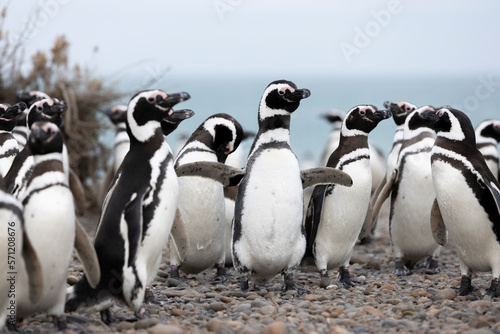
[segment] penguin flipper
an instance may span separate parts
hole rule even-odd
[[[484,180],[487,182],[484,182],[486,186],[489,190],[490,191],[495,202],[499,213],[500,213],[500,191],[498,183],[493,181],[488,181]]]
[[[89,283],[92,288],[96,288],[100,280],[101,274],[100,267],[97,255],[94,247],[90,238],[79,221],[75,218],[75,236],[74,247],[78,257],[83,266],[85,275]]]
[[[220,163],[211,161],[199,161],[197,162],[189,163],[181,165],[176,168],[176,172],[179,177],[186,176],[197,176],[210,178],[220,183],[225,187],[238,185],[238,184],[245,174],[245,170]]]
[[[389,178],[380,190],[377,198],[373,205],[372,209],[370,214],[367,214],[367,218],[370,216],[371,223],[367,223],[365,219],[365,224],[368,224],[370,227],[370,229],[378,218],[377,218],[380,212],[382,206],[385,201],[391,193],[393,185],[396,179],[398,174],[397,170],[394,170]],[[365,228],[365,226],[362,227]]]
[[[142,208],[143,199],[147,191],[142,192],[144,193],[134,193],[130,201],[126,205],[121,219],[125,221],[128,229],[127,236],[122,236],[128,239],[129,246],[129,250],[127,266],[131,267],[135,261],[135,259],[140,242],[142,238],[143,219]]]
[[[317,234],[318,228],[321,220],[322,208],[324,201],[326,192],[328,185],[320,185],[315,187],[311,196],[307,210],[304,225],[306,233],[306,250],[304,255],[304,259],[309,258],[314,258],[314,245]]]
[[[170,236],[171,243],[174,247],[174,248],[177,253],[178,257],[182,262],[186,257],[189,250],[189,237],[183,221],[182,215],[179,209],[177,207],[175,218],[171,229]]]
[[[431,213],[431,228],[433,236],[435,240],[439,245],[444,246],[448,243],[448,237],[446,227],[443,220],[437,200],[435,199],[432,206]]]
[[[42,269],[36,252],[33,247],[30,240],[25,231],[23,231],[23,244],[22,255],[24,259],[26,268],[28,274],[29,290],[29,298],[32,303],[38,302],[42,296],[43,288],[43,282]]]
[[[74,170],[71,167],[69,170],[69,186],[73,195],[75,199],[75,207],[78,215],[83,215],[86,207],[86,203],[85,190],[80,180]]]
[[[317,168],[312,168],[301,171],[301,178],[303,186],[303,189],[316,185],[321,184],[325,185],[330,184],[337,184],[349,187],[352,186],[352,180],[350,176],[346,173],[338,169],[329,167],[315,167]]]

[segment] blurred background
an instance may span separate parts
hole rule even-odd
[[[210,115],[221,112],[232,114],[248,131],[257,131],[257,111],[262,92],[271,81],[285,79],[295,82],[299,88],[309,88],[312,94],[292,116],[291,144],[302,165],[318,165],[331,126],[320,116],[332,109],[347,111],[357,104],[373,104],[382,109],[384,101],[408,101],[418,105],[451,105],[467,113],[475,126],[486,118],[499,118],[500,94],[500,19],[500,2],[487,0],[470,1],[464,0],[422,1],[392,0],[378,1],[222,0],[110,1],[40,0],[6,1],[1,0],[2,16],[0,42],[0,97],[3,102],[14,102],[14,89],[41,89],[60,99],[73,98],[66,136],[72,150],[72,165],[90,192],[102,176],[112,147],[114,130],[108,119],[96,110],[115,104],[127,104],[130,97],[140,89],[159,88],[170,92],[187,91],[192,98],[178,107],[191,109],[197,114],[183,124],[167,139],[175,152],[178,148],[180,137],[189,135]],[[390,149],[396,124],[390,119],[381,123],[370,135],[370,140],[386,154]],[[242,145],[248,150],[250,140]]]

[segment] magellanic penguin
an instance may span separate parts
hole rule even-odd
[[[171,270],[170,277],[179,278],[179,267],[185,274],[197,274],[217,264],[217,272],[215,278],[224,282],[226,278],[225,266],[226,236],[225,207],[224,190],[222,184],[212,179],[195,176],[179,177],[180,194],[179,203],[180,216],[175,219],[182,219],[189,239],[189,250],[184,259],[179,258],[178,253],[174,251],[170,252],[170,262]],[[192,134],[178,154],[175,163],[176,168],[184,164],[202,161],[208,161],[224,163],[228,155],[238,148],[243,136],[243,130],[240,124],[231,116],[227,114],[222,113],[209,116]]]
[[[27,145],[16,156],[5,178],[5,184],[9,191],[17,198],[23,198],[27,187],[27,183],[31,175],[34,163],[32,153],[29,146]],[[60,101],[56,99],[43,99],[32,104],[28,111],[27,122],[28,130],[36,121],[48,121],[60,126],[62,122],[62,114],[67,108],[65,101]],[[67,156],[67,150],[63,142],[63,165],[65,169],[66,180],[69,181],[69,164]]]
[[[91,287],[86,275],[75,285],[69,288],[66,304],[66,312],[86,310],[93,311],[100,311],[102,320],[106,323],[115,321],[108,308],[116,302],[125,302],[141,319],[147,315],[143,303],[146,287],[155,277],[160,264],[162,250],[167,242],[178,204],[179,188],[178,179],[173,166],[174,161],[170,148],[163,135],[161,124],[163,117],[176,114],[171,108],[176,104],[189,98],[188,93],[168,94],[161,90],[149,90],[139,92],[130,99],[127,112],[127,131],[130,138],[130,150],[126,155],[104,202],[96,232],[94,242],[101,270],[101,280],[96,287]]]
[[[386,101],[383,106],[388,109],[392,113],[392,117],[396,125],[396,128],[391,149],[387,157],[386,170],[386,174],[381,181],[373,193],[370,200],[369,211],[366,217],[367,221],[365,224],[370,225],[373,218],[373,222],[371,234],[372,236],[378,224],[378,216],[372,216],[371,213],[377,199],[378,199],[380,192],[385,186],[391,176],[398,159],[400,149],[403,141],[404,125],[406,119],[409,114],[418,108],[416,106],[408,102],[403,101],[397,102],[392,102]],[[368,238],[370,238],[369,234]]]
[[[13,135],[12,131],[16,125],[17,119],[22,112],[27,108],[25,102],[21,102],[12,106],[5,104],[0,104],[0,174],[2,178],[5,177],[11,166],[15,157],[19,152],[19,146],[17,141]]]
[[[113,169],[115,174],[122,162],[124,157],[128,151],[130,146],[130,140],[127,133],[126,129],[126,125],[127,105],[116,105],[112,107],[107,109],[103,109],[102,112],[107,115],[110,120],[113,124],[115,128],[115,133],[113,151]]]
[[[476,143],[474,129],[470,120],[463,112],[449,107],[444,107],[438,110],[422,112],[422,116],[428,120],[436,132],[437,136],[432,152],[431,159],[433,180],[436,196],[436,200],[433,205],[431,217],[431,224],[436,241],[442,245],[446,244],[448,237],[455,246],[459,257],[460,269],[462,277],[458,295],[466,295],[472,293],[471,277],[474,272],[483,272],[492,271],[492,282],[486,294],[492,297],[496,296],[499,283],[500,269],[500,185],[487,166],[483,156],[476,147]]]
[[[419,266],[428,268],[427,272],[432,273],[440,272],[438,265],[438,258],[442,247],[434,240],[430,224],[430,214],[435,197],[430,158],[435,139],[434,130],[427,125],[428,121],[422,118],[421,113],[427,110],[434,110],[433,106],[423,106],[410,113],[404,124],[403,138],[397,162],[392,174],[378,198],[374,208],[373,217],[377,215],[383,202],[390,196],[389,232],[395,263],[395,269],[392,273],[399,276],[412,274],[411,270],[417,262],[426,257],[426,261]]]
[[[352,187],[339,187],[335,185],[321,185],[315,187],[308,207],[305,222],[305,226],[307,234],[307,250],[302,263],[305,268],[312,258],[321,277],[320,286],[326,288],[330,283],[328,277],[328,269],[339,268],[340,282],[344,287],[348,288],[354,285],[350,278],[348,267],[355,243],[361,233],[370,201],[371,185],[370,151],[368,145],[368,135],[377,125],[381,121],[390,117],[390,112],[385,110],[378,110],[375,106],[367,105],[359,105],[349,110],[344,119],[338,148],[331,155],[326,166],[341,170],[350,175],[353,183]]]
[[[338,147],[343,119],[345,113],[338,110],[332,110],[322,116],[329,122],[330,122],[332,127],[324,150],[322,154],[321,163],[322,166],[326,166],[330,156],[335,150]],[[381,182],[386,174],[386,158],[382,152],[375,146],[369,142],[370,156],[370,164],[372,175],[372,192],[374,192]]]
[[[241,274],[241,290],[249,290],[248,280],[250,275],[258,280],[267,280],[280,273],[284,275],[285,290],[297,289],[293,277],[293,270],[300,264],[306,245],[303,224],[303,188],[320,183],[339,183],[350,185],[352,180],[346,174],[336,170],[324,168],[315,170],[321,172],[314,174],[312,170],[300,171],[298,159],[290,148],[290,122],[292,113],[298,108],[301,100],[310,96],[309,89],[298,89],[294,83],[284,80],[271,82],[266,88],[260,101],[258,117],[259,129],[252,146],[247,160],[245,174],[240,183],[235,205],[232,240],[232,251],[234,268]]]
[[[72,194],[70,190],[63,171],[62,157],[63,139],[58,127],[50,122],[36,122],[32,125],[27,145],[33,154],[34,162],[34,168],[27,185],[25,195],[21,200],[24,207],[24,228],[31,242],[40,262],[43,280],[41,296],[37,302],[33,302],[29,293],[29,272],[21,267],[19,271],[17,290],[17,318],[21,319],[32,314],[43,312],[54,316],[54,321],[59,330],[64,330],[66,326],[64,311],[66,292],[66,281],[68,268],[72,257],[72,253],[75,246],[81,261],[84,265],[86,274],[92,278],[93,284],[97,283],[100,278],[99,267],[95,253],[89,239],[80,226],[75,223],[75,213]],[[53,239],[57,235],[57,242]]]
[[[28,295],[31,302],[36,303],[40,300],[43,285],[43,281],[40,262],[28,236],[24,227],[23,213],[24,209],[20,201],[7,192],[1,181],[0,184],[0,221],[4,232],[0,234],[0,246],[4,251],[0,252],[0,269],[2,274],[0,276],[0,331],[7,322],[9,330],[16,331],[16,304],[17,298],[16,294],[19,287],[17,280],[19,269],[24,267],[27,271],[29,280],[28,285],[22,287]]]
[[[478,125],[475,130],[476,138],[476,144],[478,149],[483,155],[488,166],[497,180],[500,180],[499,159],[499,155],[497,146],[500,141],[500,120],[485,120]]]
[[[19,151],[22,151],[26,143],[28,136],[29,132],[29,128],[27,126],[27,114],[32,104],[36,102],[41,100],[50,98],[45,92],[39,91],[30,91],[18,90],[16,93],[17,98],[26,104],[28,108],[24,110],[20,116],[18,117],[16,125],[12,132],[19,145]]]

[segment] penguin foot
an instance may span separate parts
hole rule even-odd
[[[499,278],[493,278],[490,286],[486,293],[486,296],[490,296],[492,298],[496,297],[498,288],[499,288],[500,282]]]
[[[54,315],[53,318],[53,322],[54,324],[58,330],[59,331],[65,331],[67,328],[67,323],[64,314],[59,314],[61,315]]]
[[[240,288],[242,292],[247,292],[249,290],[249,286],[248,277],[246,276],[242,276],[240,280]]]
[[[304,289],[297,286],[296,284],[292,273],[283,273],[284,281],[284,285],[282,289],[283,293],[284,292],[291,290],[296,290],[299,295],[307,293],[310,293],[310,291]]]
[[[16,322],[14,321],[15,322],[10,321],[6,321],[6,326],[9,332],[19,332],[19,329]]]
[[[150,286],[146,286],[145,293],[144,303],[148,305],[152,305],[153,304],[162,306],[168,303],[170,301],[167,299],[159,299],[155,298],[152,288]]]
[[[347,267],[340,267],[339,270],[339,281],[342,287],[346,289],[348,289],[360,284],[360,282],[352,280],[351,281],[349,270]]]
[[[370,245],[372,243],[373,239],[373,235],[371,234],[369,234],[369,235],[359,241],[359,244],[362,245]]]
[[[411,275],[412,273],[412,271],[406,267],[402,259],[403,258],[396,258],[395,261],[395,269],[393,272],[394,275],[399,276],[404,276]]]
[[[179,266],[175,265],[171,265],[170,270],[169,278],[170,278],[183,282],[187,281],[187,279],[180,277],[179,272]]]
[[[226,282],[228,280],[228,276],[226,271],[225,264],[223,263],[219,263],[218,262],[216,270],[217,269],[214,279],[215,282],[219,282],[220,281],[222,283]]]
[[[330,280],[329,278],[327,269],[324,269],[320,271],[320,281],[319,286],[326,289],[330,284]]]
[[[471,277],[466,275],[462,275],[461,279],[461,283],[457,293],[458,296],[465,296],[473,294],[474,290],[473,286],[472,285]]]
[[[441,272],[441,270],[438,265],[439,264],[438,259],[436,256],[432,256],[428,258],[424,263],[428,263],[424,272],[427,274],[436,274]]]
[[[137,317],[129,318],[121,317],[117,317],[112,315],[109,309],[104,310],[100,312],[101,319],[106,325],[110,325],[112,323],[116,323],[124,321],[129,322],[135,322],[139,320],[139,318]]]

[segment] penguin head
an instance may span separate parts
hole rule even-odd
[[[476,128],[476,136],[477,138],[481,137],[484,140],[489,140],[496,143],[497,145],[500,141],[500,120],[483,120]]]
[[[120,123],[126,123],[127,107],[126,105],[116,105],[110,108],[106,108],[99,110],[103,113],[108,116],[112,123],[116,125]]]
[[[18,90],[16,93],[17,98],[24,102],[25,103],[30,107],[33,103],[44,99],[49,99],[50,97],[45,93],[41,91],[31,91]]]
[[[60,101],[57,99],[48,98],[50,99],[43,99],[32,104],[28,111],[27,122],[28,128],[31,128],[32,124],[38,121],[48,121],[53,123],[59,126],[62,124],[62,113],[67,110],[67,105],[65,101]]]
[[[30,149],[34,155],[41,155],[55,152],[62,153],[63,147],[63,138],[58,126],[51,122],[45,121],[36,121],[31,127],[30,135],[28,140],[28,144]]]
[[[395,102],[395,103],[388,101],[387,101],[383,104],[385,108],[386,108],[392,113],[393,117],[394,120],[397,126],[403,125],[404,124],[407,117],[411,112],[417,109],[418,108],[414,105],[408,102],[400,101],[402,102]]]
[[[331,123],[334,129],[342,127],[341,126],[345,113],[339,110],[333,109],[331,111],[325,114],[321,115],[324,119],[325,119],[330,123]]]
[[[127,126],[131,139],[135,139],[139,141],[144,142],[155,135],[156,130],[160,128],[162,119],[167,115],[172,112],[172,107],[178,103],[190,99],[189,93],[168,94],[161,90],[145,90],[134,95],[129,102],[127,112]]]
[[[24,102],[20,102],[12,106],[9,104],[0,104],[0,130],[9,131],[13,130],[17,122],[19,116],[27,107]]]
[[[186,109],[180,110],[172,110],[164,116],[161,122],[161,126],[163,135],[167,136],[175,130],[183,120],[190,118],[195,114],[192,110]]]
[[[344,119],[342,130],[342,134],[345,136],[352,136],[361,134],[366,135],[374,129],[380,121],[391,117],[391,112],[387,110],[378,110],[376,106],[370,105],[358,105],[349,110]]]
[[[278,81],[271,82],[264,91],[260,104],[259,111],[259,117],[260,119],[281,114],[288,115],[294,112],[299,106],[302,99],[309,97],[311,93],[308,89],[298,89],[296,85],[293,82],[285,80],[276,80]]]
[[[434,106],[426,105],[421,107],[410,113],[406,120],[405,124],[405,128],[411,131],[416,131],[423,128],[427,128],[432,131],[433,125],[426,119],[421,115],[427,111],[431,112],[435,110]]]
[[[474,129],[468,116],[461,111],[448,106],[442,107],[435,110],[428,110],[421,112],[421,116],[430,121],[430,126],[435,130],[438,136],[455,141],[464,141],[466,138],[466,142],[476,144]]]

